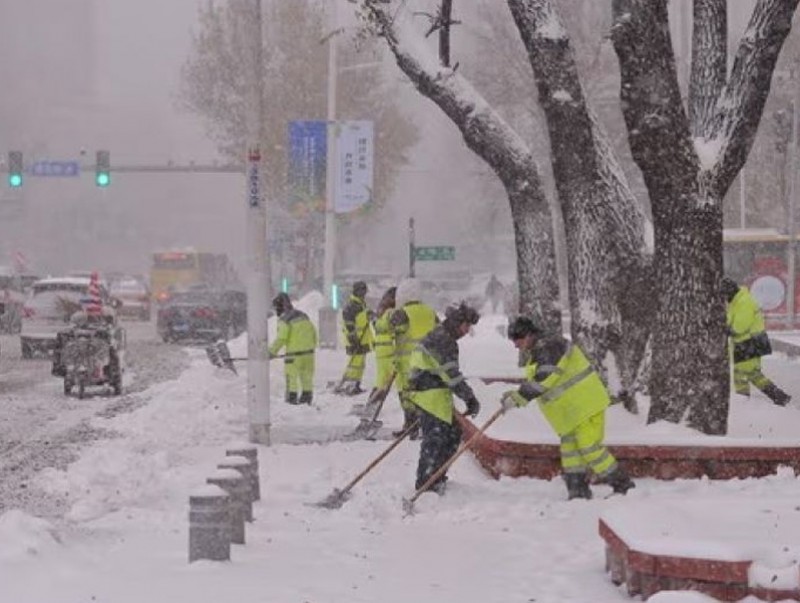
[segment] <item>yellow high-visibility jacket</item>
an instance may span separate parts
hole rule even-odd
[[[604,410],[611,402],[605,386],[585,355],[579,347],[560,336],[552,336],[537,341],[525,368],[525,382],[520,386],[519,392],[526,401],[536,399],[543,414],[558,435],[563,436],[594,415]]]

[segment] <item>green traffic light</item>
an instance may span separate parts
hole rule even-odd
[[[14,188],[21,187],[23,182],[22,174],[16,173],[10,173],[8,179],[9,185]]]
[[[110,175],[105,172],[99,172],[96,176],[96,182],[97,186],[102,187],[107,187],[110,183]]]

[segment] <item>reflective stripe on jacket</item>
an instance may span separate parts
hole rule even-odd
[[[525,370],[526,382],[520,387],[519,392],[527,401],[536,398],[543,414],[557,434],[561,436],[571,432],[590,417],[602,411],[611,403],[606,387],[580,348],[561,337],[553,337],[537,341]]]
[[[441,323],[429,333],[412,352],[409,359],[411,399],[413,403],[448,424],[452,423],[453,409],[453,394],[466,401],[475,399],[475,395],[459,370],[459,350],[456,337]]]
[[[293,308],[283,313],[278,319],[276,339],[269,348],[270,355],[276,355],[285,345],[286,349],[285,355],[288,361],[291,357],[313,353],[317,345],[317,332],[315,326],[304,312]]]

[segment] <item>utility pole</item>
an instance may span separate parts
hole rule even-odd
[[[251,82],[251,102],[249,108],[246,197],[247,209],[246,240],[248,267],[247,290],[248,348],[247,375],[247,396],[249,423],[249,440],[256,444],[270,445],[270,397],[267,316],[270,285],[269,264],[267,254],[267,213],[261,185],[262,163],[261,144],[264,138],[263,49],[262,14],[261,0],[254,0],[255,14],[252,25]]]
[[[324,294],[329,307],[334,307],[335,303],[333,299],[333,285],[335,262],[336,240],[335,205],[337,166],[337,154],[336,141],[338,130],[336,119],[337,73],[337,32],[338,24],[336,0],[328,0],[329,16],[328,60],[327,99],[327,138],[326,173],[325,237],[323,271]]]

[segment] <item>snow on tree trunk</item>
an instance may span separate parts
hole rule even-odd
[[[649,260],[645,255],[644,216],[608,143],[605,133],[588,108],[570,42],[549,0],[508,0],[508,4],[528,53],[539,91],[539,100],[547,121],[555,180],[566,233],[572,335],[602,371],[614,394],[631,391],[642,359],[654,307],[642,293],[648,282],[644,278]]]
[[[722,198],[746,159],[768,94],[770,78],[798,0],[763,0],[758,3],[739,49],[728,85],[712,107],[710,99],[718,89],[718,47],[719,7],[710,1],[701,3],[695,15],[707,20],[694,26],[711,28],[711,32],[696,32],[694,56],[703,51],[701,39],[711,40],[713,56],[704,58],[705,66],[694,68],[691,105],[694,123],[690,125],[680,98],[668,25],[666,0],[614,0],[613,42],[621,65],[621,98],[633,156],[642,171],[651,199],[655,234],[654,293],[660,304],[653,336],[650,421],[664,419],[678,423],[688,414],[689,424],[708,434],[723,434],[727,431],[729,372],[724,317],[724,304],[719,288],[722,271]],[[701,85],[703,72],[712,76],[712,82]],[[690,129],[706,137],[692,141]]]
[[[728,398],[729,393],[723,303],[715,285],[722,271],[722,215],[719,202],[701,189],[699,161],[690,137],[688,120],[681,101],[668,27],[666,2],[662,0],[614,0],[613,40],[621,66],[621,99],[633,156],[642,171],[652,205],[655,244],[653,297],[659,301],[653,335],[650,391],[652,399],[649,421],[664,419],[679,423],[691,408],[692,425],[706,433],[724,434],[727,430]]]
[[[376,28],[394,54],[397,64],[422,94],[437,104],[459,129],[467,146],[491,167],[505,187],[514,221],[518,279],[520,292],[520,308],[548,329],[561,330],[561,316],[557,308],[558,292],[552,216],[537,167],[529,148],[516,133],[483,98],[453,68],[443,66],[426,54],[426,48],[410,22],[414,15],[404,11],[396,12],[384,2],[365,1],[362,6],[367,12],[361,15]]]

